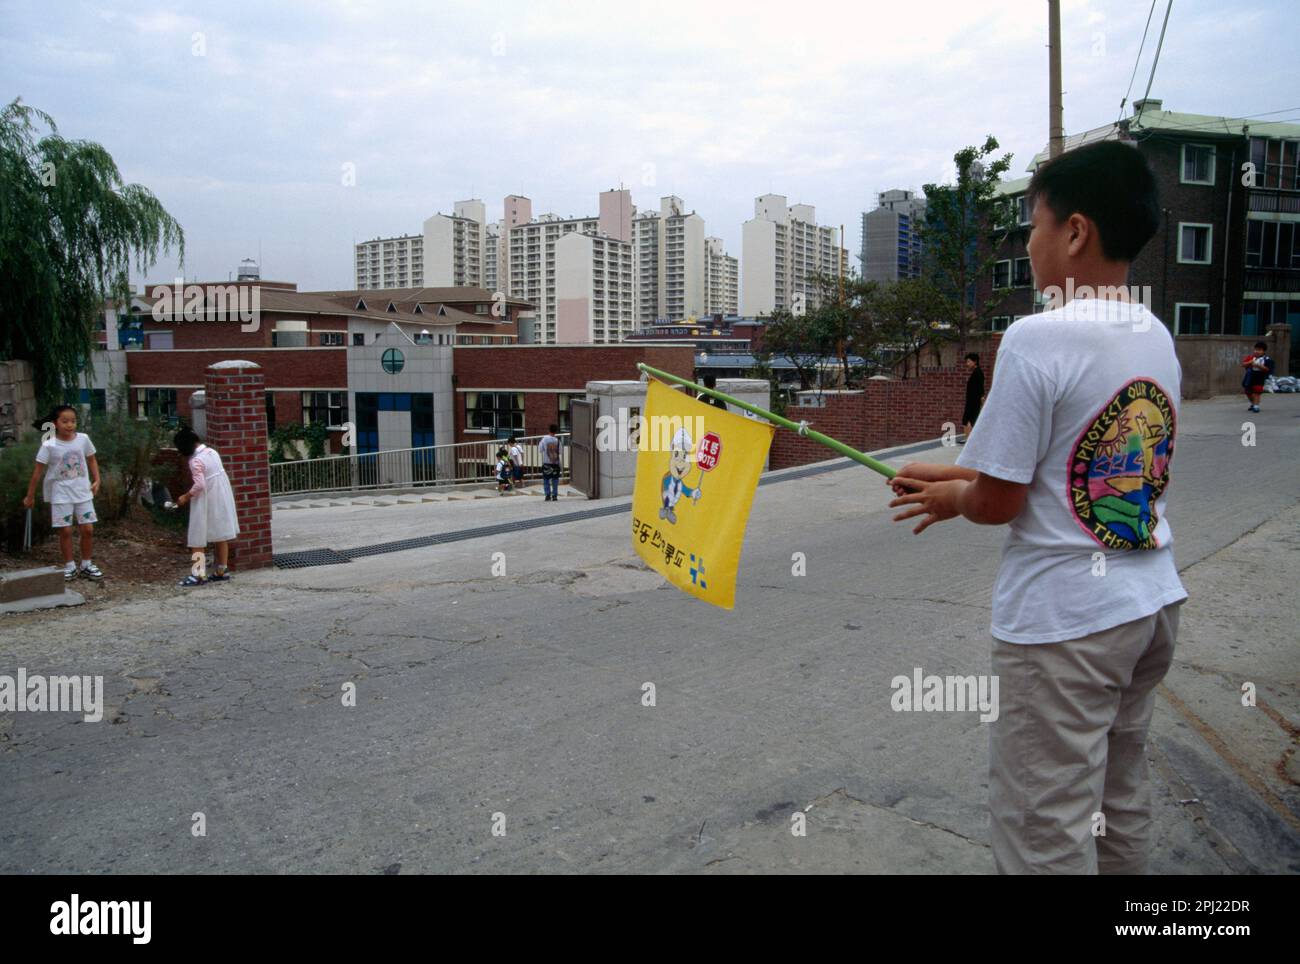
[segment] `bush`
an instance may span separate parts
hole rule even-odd
[[[154,465],[162,448],[169,443],[175,427],[166,419],[141,420],[130,414],[124,405],[114,410],[85,417],[77,428],[89,435],[96,448],[101,474],[101,490],[96,500],[97,512],[101,521],[116,521],[126,514],[132,502],[139,498],[145,480],[152,478],[158,472]]]
[[[0,449],[0,539],[9,553],[16,554],[22,551],[26,516],[26,510],[22,504],[35,463],[35,456],[40,446],[40,435],[30,431],[19,441]],[[32,538],[34,544],[47,538],[51,530],[49,511],[41,500],[39,485],[36,494],[36,504],[32,512]]]

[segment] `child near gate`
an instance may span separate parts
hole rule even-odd
[[[497,452],[497,460],[495,469],[499,495],[511,490],[511,462],[507,450],[500,447]]]
[[[193,482],[192,488],[177,500],[178,506],[191,503],[187,542],[195,563],[193,571],[178,584],[183,587],[199,586],[209,581],[224,581],[229,578],[228,567],[229,544],[240,532],[232,489],[218,453],[204,444],[190,428],[186,427],[177,432],[173,440],[176,449],[188,462]],[[203,559],[207,544],[214,544],[216,564],[212,575],[205,574]]]

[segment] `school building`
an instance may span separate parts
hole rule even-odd
[[[267,429],[323,422],[329,428],[329,452],[342,453],[345,424],[354,426],[357,453],[546,433],[551,422],[568,431],[570,401],[585,396],[587,381],[637,379],[639,361],[686,376],[692,374],[693,352],[689,346],[634,344],[536,345],[519,342],[520,317],[533,311],[530,303],[477,287],[415,288],[299,292],[294,283],[247,278],[227,283],[146,286],[129,304],[109,307],[101,324],[101,347],[80,400],[101,409],[115,391],[126,389],[128,403],[139,416],[191,420],[190,396],[203,387],[207,367],[222,360],[243,359],[257,363],[264,370]]]

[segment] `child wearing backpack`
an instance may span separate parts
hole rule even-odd
[[[1260,341],[1255,343],[1253,352],[1241,361],[1244,369],[1243,388],[1250,403],[1248,411],[1255,413],[1261,412],[1259,405],[1267,378],[1274,372],[1274,362],[1267,354],[1267,343]]]

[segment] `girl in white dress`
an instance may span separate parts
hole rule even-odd
[[[208,581],[224,581],[229,578],[228,569],[229,542],[240,533],[232,488],[217,452],[203,444],[195,433],[186,426],[176,434],[173,441],[178,451],[188,462],[193,483],[192,488],[177,500],[178,506],[193,502],[190,511],[187,543],[194,563],[193,572],[178,584],[187,587],[200,585]],[[206,545],[214,544],[216,560],[215,571],[210,575],[205,574],[203,561]]]

